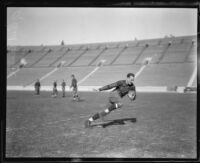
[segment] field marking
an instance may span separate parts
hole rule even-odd
[[[197,74],[197,66],[196,66],[190,79],[187,85],[187,87],[191,87]]]
[[[19,71],[20,71],[19,67],[16,71],[10,73],[7,77],[7,79],[14,75]]]

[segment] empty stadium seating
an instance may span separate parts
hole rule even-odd
[[[34,82],[38,78],[40,78],[50,72],[62,62],[60,61],[65,61],[64,65],[59,69],[43,80],[42,81],[42,85],[52,85],[53,80],[58,80],[59,83],[62,79],[71,80],[70,76],[72,73],[76,75],[78,81],[85,77],[88,74],[95,69],[96,65],[102,60],[106,60],[104,66],[100,67],[97,71],[79,85],[86,86],[96,86],[108,84],[120,79],[124,79],[127,73],[130,72],[136,73],[143,65],[145,58],[152,58],[150,63],[141,74],[136,78],[136,86],[186,86],[191,76],[197,61],[197,36],[183,36],[181,37],[170,37],[145,40],[139,40],[119,42],[103,43],[97,43],[73,45],[66,45],[36,46],[7,46],[7,75],[8,75],[15,71],[17,67],[19,67],[20,60],[23,58],[27,61],[27,65],[14,75],[7,79],[7,85],[21,85],[25,86]],[[197,82],[195,78],[193,86],[197,86]]]
[[[63,55],[65,53],[67,53],[65,51],[61,50],[56,50],[58,51],[52,50],[49,52],[48,51],[46,56],[45,54],[45,57],[41,59],[35,64],[34,63],[34,67],[47,67],[59,57]]]
[[[155,45],[157,46],[153,45],[149,45],[147,49],[145,49],[143,53],[142,53],[140,57],[136,62],[138,64],[144,63],[145,58],[152,58],[151,62],[149,63],[156,63],[160,60],[159,59],[164,51],[166,47],[166,45]]]
[[[192,44],[187,44],[183,43],[181,44],[174,44],[169,47],[167,52],[166,52],[164,57],[160,63],[165,63],[180,62],[184,62],[186,56],[190,53],[191,47]]]
[[[102,67],[98,70],[92,76],[82,83],[79,85],[84,86],[101,86],[115,82],[118,80],[122,80],[126,78],[127,73],[132,72],[132,73],[136,73],[139,69],[142,66],[138,65],[121,65],[117,66],[108,66]]]
[[[92,65],[96,65],[98,63],[102,60],[105,60],[106,61],[105,64],[106,65],[110,64],[117,55],[122,49],[123,48],[109,48],[105,50],[104,53],[101,54],[92,64]]]
[[[13,85],[26,86],[32,83],[46,74],[52,70],[52,68],[26,68],[22,69],[14,75],[8,79],[7,80],[7,85],[11,85],[11,86]]]
[[[60,86],[60,84],[64,78],[65,82],[66,80],[67,85],[70,85],[71,83],[71,75],[74,74],[78,81],[85,77],[87,74],[93,70],[93,67],[88,66],[86,67],[63,67],[54,73],[40,82],[44,85],[52,85],[54,80],[58,80],[57,81]]]
[[[71,50],[69,51],[62,57],[56,62],[52,65],[55,66],[57,66],[61,61],[65,61],[65,66],[67,66],[73,62],[83,51],[84,50]]]
[[[91,61],[97,57],[99,53],[100,54],[102,50],[103,49],[99,49],[95,50],[90,50],[86,51],[84,55],[79,58],[80,59],[76,61],[72,66],[85,66],[89,65]]]
[[[148,66],[136,80],[136,85],[139,86],[186,86],[193,72],[194,68],[194,64],[190,63],[173,63],[169,64],[152,64],[148,65]]]
[[[138,46],[140,47],[129,47],[125,49],[127,50],[123,51],[123,52],[113,64],[115,65],[116,64],[132,64],[136,58],[140,53],[144,47],[140,46],[142,47]]]
[[[197,62],[197,44],[194,44],[191,48],[190,52],[187,56],[186,55],[185,62]]]

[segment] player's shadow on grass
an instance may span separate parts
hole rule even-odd
[[[101,126],[101,127],[105,128],[109,126],[116,125],[125,125],[127,121],[128,122],[135,123],[136,122],[136,118],[124,118],[122,119],[117,119],[111,120],[107,120],[103,122],[97,123],[92,124],[91,126],[93,127],[97,126]]]

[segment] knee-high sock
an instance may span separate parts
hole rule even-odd
[[[115,104],[110,105],[107,109],[106,109],[103,111],[99,113],[94,114],[94,115],[88,120],[93,121],[100,118],[100,114],[102,116],[106,116],[108,114],[113,110],[117,108]]]

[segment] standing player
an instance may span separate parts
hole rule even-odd
[[[78,91],[77,82],[77,81],[74,74],[71,75],[72,79],[72,80],[70,88],[73,88],[73,100],[79,100],[79,97],[77,91]]]
[[[57,97],[58,93],[57,88],[57,83],[56,79],[53,83],[53,90],[52,97]]]
[[[62,88],[62,93],[63,93],[62,97],[65,97],[65,88],[66,84],[64,80],[64,78],[61,84]]]
[[[127,76],[126,80],[120,80],[116,82],[105,86],[95,91],[101,91],[108,90],[114,88],[116,88],[110,92],[108,100],[108,108],[103,111],[99,113],[94,114],[94,115],[87,120],[85,122],[85,127],[87,128],[91,127],[91,123],[96,120],[100,118],[103,120],[104,120],[104,116],[105,116],[110,113],[110,112],[114,110],[122,107],[122,104],[120,100],[126,95],[128,96],[131,101],[132,99],[132,101],[136,99],[136,91],[135,87],[134,82],[135,75],[132,73],[128,73]]]
[[[35,83],[34,88],[35,86],[35,91],[36,95],[39,95],[40,93],[40,87],[41,85],[39,79],[37,79],[37,81]]]

